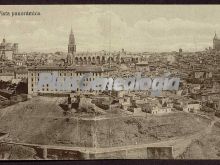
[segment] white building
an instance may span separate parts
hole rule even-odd
[[[45,84],[42,89],[37,89],[37,85],[39,81],[40,72],[41,73],[48,73],[52,75],[53,75],[54,71],[58,73],[58,78],[64,80],[68,77],[73,77],[82,76],[88,73],[92,75],[90,78],[86,78],[83,85],[85,86],[92,81],[97,77],[103,77],[107,76],[107,72],[111,70],[107,69],[105,69],[101,67],[89,66],[84,66],[76,67],[78,66],[72,67],[66,67],[48,66],[44,66],[40,67],[33,67],[28,69],[28,92],[29,94],[40,93],[53,93],[51,94],[58,93],[70,93],[74,91],[68,90],[64,90],[52,89],[50,88],[50,84]],[[89,93],[90,91],[83,90],[83,92],[78,86],[75,92]],[[70,84],[71,86],[72,88],[72,84]]]

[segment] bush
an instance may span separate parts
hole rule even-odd
[[[220,118],[220,112],[215,112],[215,116]]]

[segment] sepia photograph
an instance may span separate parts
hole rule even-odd
[[[125,5],[108,4],[104,5],[60,5],[0,5],[0,150],[0,160],[92,160],[123,159],[212,160],[220,160],[220,5]]]

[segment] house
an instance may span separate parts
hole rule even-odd
[[[128,109],[131,105],[131,99],[130,98],[132,97],[126,96],[122,97],[121,96],[118,100],[120,105],[121,105],[122,109],[127,110],[128,110]]]
[[[205,72],[203,71],[195,71],[194,74],[194,78],[198,79],[203,78],[204,78],[205,74]]]
[[[15,72],[15,78],[18,79],[27,79],[28,77],[28,72],[26,68],[17,68],[17,70]]]
[[[147,103],[145,103],[145,108],[141,110],[143,111],[154,115],[164,114],[172,112],[172,105],[169,105],[168,107],[167,102],[168,104],[171,103],[170,100],[166,100],[166,99],[163,100],[164,102],[164,104],[162,104],[162,100],[159,99],[160,100],[156,99],[149,99]],[[166,107],[165,105],[166,103]]]
[[[135,114],[142,113],[142,109],[139,107],[134,107],[133,110],[134,115]]]
[[[194,78],[197,79],[207,79],[212,78],[212,72],[210,71],[199,70],[195,70],[194,73]]]
[[[19,79],[13,78],[11,81],[12,84],[19,84],[22,80],[23,79]]]
[[[189,88],[191,93],[197,93],[199,90],[200,92],[201,86],[200,84],[190,84],[190,87]]]
[[[126,96],[122,98],[119,98],[119,103],[122,104],[127,103],[125,104],[130,104],[131,103],[130,98],[131,97],[126,97]]]
[[[144,72],[150,71],[150,69],[148,65],[148,62],[147,61],[143,61],[143,62],[136,63],[135,67],[137,71]]]
[[[133,112],[130,114],[137,115],[139,116],[140,114],[141,116],[144,115],[145,117],[146,113],[147,112],[143,112],[141,107],[133,106],[134,107],[130,107],[129,110],[128,108],[129,112]]]
[[[14,73],[0,73],[0,81],[12,81],[12,80],[14,77]]]
[[[151,108],[151,114],[157,115],[162,114],[164,114],[172,112],[171,108],[167,107],[159,107],[155,106],[155,108],[154,106],[152,110]]]
[[[183,111],[185,112],[189,112],[196,113],[201,109],[201,105],[198,103],[189,103],[183,106]]]
[[[137,104],[143,104],[147,103],[147,99],[138,99],[134,101],[136,105]]]

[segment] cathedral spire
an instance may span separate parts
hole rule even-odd
[[[69,37],[68,51],[68,53],[74,54],[76,52],[76,48],[75,39],[72,28],[71,26],[71,29]]]
[[[72,26],[71,29],[69,37],[69,44],[75,44],[75,38],[73,33]]]
[[[218,39],[216,32],[215,30],[215,32],[214,39]]]
[[[71,30],[70,34],[73,34],[72,26],[71,25]]]

